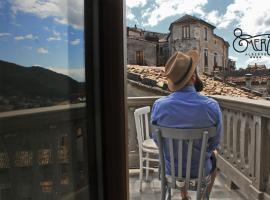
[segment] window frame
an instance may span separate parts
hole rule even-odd
[[[206,47],[204,50],[204,71],[207,72],[208,72],[209,62],[208,63],[209,59],[209,57],[208,53],[209,55],[208,50]]]
[[[204,40],[207,41],[208,41],[208,30],[206,26],[204,29]]]
[[[127,146],[128,142],[127,131],[127,116],[126,87],[125,83],[126,77],[126,70],[124,66],[126,65],[126,56],[125,41],[126,37],[125,12],[125,3],[121,0],[94,0],[90,1],[84,0],[85,46],[85,65],[87,100],[86,99],[87,111],[87,129],[88,165],[89,199],[103,200],[110,199],[124,200],[129,199],[128,184],[128,167]]]
[[[182,38],[185,39],[190,39],[190,25],[183,25],[182,28]]]
[[[218,59],[218,55],[215,51],[214,56],[214,66],[218,66],[217,57]]]

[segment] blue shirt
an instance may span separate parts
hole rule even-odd
[[[151,122],[156,125],[173,128],[202,128],[215,126],[217,127],[217,131],[214,137],[210,138],[209,137],[206,155],[205,170],[205,175],[209,174],[212,167],[212,163],[210,157],[212,153],[219,145],[222,133],[222,115],[218,103],[214,99],[198,94],[193,85],[190,85],[185,87],[180,90],[173,93],[168,96],[156,100],[152,108],[151,117]],[[195,141],[193,147],[191,169],[191,177],[198,177],[198,171],[197,171],[199,164],[201,141]],[[170,175],[169,153],[168,148],[165,147],[169,145],[165,143],[164,155],[165,153],[165,162],[166,174]],[[183,175],[185,175],[186,167],[186,158],[185,152],[187,152],[187,145],[183,145]],[[177,153],[177,149],[174,149],[175,161],[175,167],[176,177],[178,170]],[[154,137],[155,142],[157,143],[156,137]]]

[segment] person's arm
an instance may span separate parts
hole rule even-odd
[[[221,137],[223,133],[223,126],[222,113],[218,104],[216,101],[213,101],[208,104],[208,112],[213,121],[214,125],[218,128],[217,129],[215,136],[211,138],[209,138],[207,151],[209,152],[213,152],[214,150],[218,150],[220,143]]]

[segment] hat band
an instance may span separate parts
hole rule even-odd
[[[184,80],[186,76],[189,72],[193,62],[191,56],[190,59],[190,63],[187,69],[187,70],[184,75],[179,81],[175,82],[174,83],[174,84],[178,84]]]

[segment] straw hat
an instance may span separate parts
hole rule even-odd
[[[168,88],[172,91],[176,91],[182,89],[188,82],[192,76],[198,64],[199,60],[199,55],[198,51],[194,50],[187,51],[189,52],[184,53],[177,51],[174,55],[170,57],[165,66],[165,76],[167,77],[168,83]]]

